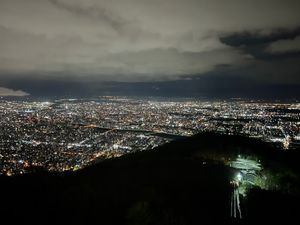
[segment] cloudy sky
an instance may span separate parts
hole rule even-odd
[[[273,96],[300,97],[297,90],[300,85],[300,1],[294,0],[132,0],[0,0],[0,95],[67,95],[128,94],[161,95],[196,95],[244,97],[252,94]]]

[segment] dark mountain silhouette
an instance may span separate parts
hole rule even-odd
[[[250,224],[264,222],[291,222],[299,219],[299,183],[292,184],[295,191],[291,193],[280,191],[268,191],[257,188],[250,191],[246,197],[241,199],[243,219],[237,220],[230,218],[230,198],[232,190],[230,182],[236,171],[223,163],[228,159],[234,157],[238,154],[259,156],[268,167],[274,166],[279,170],[289,169],[299,174],[297,163],[299,159],[299,151],[284,152],[258,140],[236,136],[228,136],[208,133],[198,135],[185,139],[172,142],[152,150],[125,155],[119,158],[106,160],[72,173],[50,173],[41,169],[34,169],[35,172],[29,174],[11,177],[0,177],[1,205],[0,217],[2,221],[35,223],[44,224],[133,224],[143,225],[156,224],[211,224],[215,223],[226,224]],[[298,177],[294,179],[299,181]]]

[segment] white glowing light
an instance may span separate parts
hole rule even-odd
[[[238,182],[240,182],[242,179],[242,174],[240,173],[238,173],[236,177]]]

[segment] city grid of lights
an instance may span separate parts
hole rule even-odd
[[[294,103],[285,104],[279,103],[269,103],[250,101],[200,101],[192,99],[150,99],[118,97],[100,97],[96,99],[81,100],[77,99],[64,99],[46,102],[36,101],[24,101],[0,100],[0,173],[7,175],[25,173],[33,166],[42,167],[52,171],[77,170],[98,160],[120,156],[127,153],[151,149],[168,142],[178,137],[184,137],[203,132],[214,132],[231,135],[241,135],[258,138],[275,144],[284,149],[296,148],[300,142],[300,104]]]

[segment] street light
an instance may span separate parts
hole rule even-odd
[[[242,181],[242,177],[243,178],[241,173],[238,173],[236,177],[237,181],[240,182]]]

